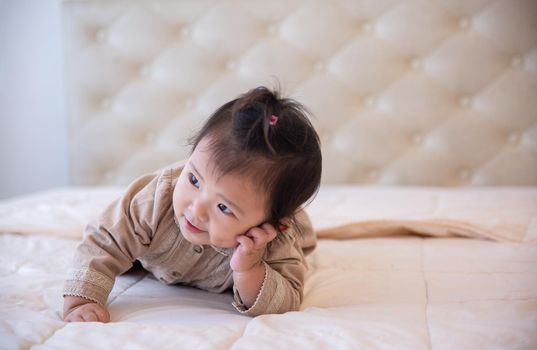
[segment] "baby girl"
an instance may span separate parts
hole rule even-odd
[[[186,285],[218,293],[233,289],[233,307],[239,312],[250,316],[298,310],[303,297],[304,274],[307,268],[305,257],[316,245],[311,223],[302,208],[318,191],[321,175],[321,155],[319,138],[308,118],[305,108],[293,99],[280,98],[279,94],[260,86],[219,107],[191,140],[192,152],[186,163],[171,165],[155,173],[140,177],[129,185],[123,196],[113,203],[94,221],[86,227],[84,239],[76,251],[73,270],[64,286],[64,321],[95,321],[108,322],[111,317],[105,305],[116,276],[128,271],[136,260],[163,283]]]

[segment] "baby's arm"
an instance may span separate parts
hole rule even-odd
[[[309,220],[305,217],[300,223],[304,226],[303,235],[295,233],[296,227],[290,227],[287,231],[280,233],[269,245],[265,244],[271,241],[275,235],[275,231],[273,227],[268,228],[264,226],[248,233],[240,238],[239,245],[235,251],[230,263],[233,271],[234,285],[234,307],[243,314],[251,316],[274,313],[282,313],[299,309],[303,296],[303,290],[304,276],[307,269],[304,252],[310,252],[314,245],[315,236]],[[308,243],[305,237],[311,238],[312,242]],[[262,255],[258,250],[264,245]],[[256,231],[263,228],[265,233]],[[255,244],[257,239],[260,244]]]
[[[269,224],[265,224],[260,227],[256,227],[251,229],[244,235],[238,237],[239,245],[233,255],[230,263],[233,273],[234,287],[238,292],[244,305],[249,308],[254,304],[264,281],[266,271],[262,259],[266,249],[267,244],[275,238],[277,233],[273,226]]]
[[[159,177],[153,176],[144,176],[132,183],[122,197],[108,206],[98,219],[93,221],[86,227],[84,239],[77,248],[74,259],[74,266],[66,281],[63,292],[64,300],[64,321],[108,321],[110,317],[108,312],[104,306],[113,287],[116,276],[128,270],[136,259],[146,253],[153,238],[154,227],[159,220],[162,205],[169,206],[169,202],[155,197]]]
[[[65,296],[64,301],[63,319],[67,322],[86,322],[97,321],[106,323],[110,321],[110,314],[106,308],[94,302],[84,298],[72,296]]]

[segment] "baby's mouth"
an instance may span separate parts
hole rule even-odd
[[[184,216],[183,217],[183,223],[185,228],[191,232],[196,233],[200,233],[205,232],[194,225]]]

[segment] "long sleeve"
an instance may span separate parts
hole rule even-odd
[[[163,206],[171,205],[161,198],[162,187],[166,187],[165,176],[159,176],[154,174],[140,177],[130,185],[123,196],[112,204],[95,220],[86,227],[83,241],[77,248],[74,259],[74,267],[65,284],[63,295],[77,296],[86,298],[104,306],[114,284],[115,277],[128,270],[136,259],[147,251],[151,244],[154,229],[158,224],[159,216]]]
[[[301,212],[298,218],[301,226],[299,235],[296,228],[279,235],[267,248],[263,261],[265,268],[265,279],[253,305],[248,310],[241,301],[238,291],[234,287],[234,307],[240,312],[246,315],[253,316],[275,313],[281,313],[299,310],[303,297],[304,276],[307,270],[305,255],[311,252],[315,246],[315,236],[310,222],[305,213]]]

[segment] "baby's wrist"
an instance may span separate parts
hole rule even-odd
[[[80,296],[66,295],[64,297],[64,305],[68,306],[72,308],[82,305],[90,303],[95,303],[95,302],[87,298],[85,298]]]
[[[236,269],[232,271],[234,272],[232,273],[241,275],[242,274],[248,274],[259,269],[264,268],[262,260],[260,260],[258,261],[249,267],[244,269],[242,268]]]

